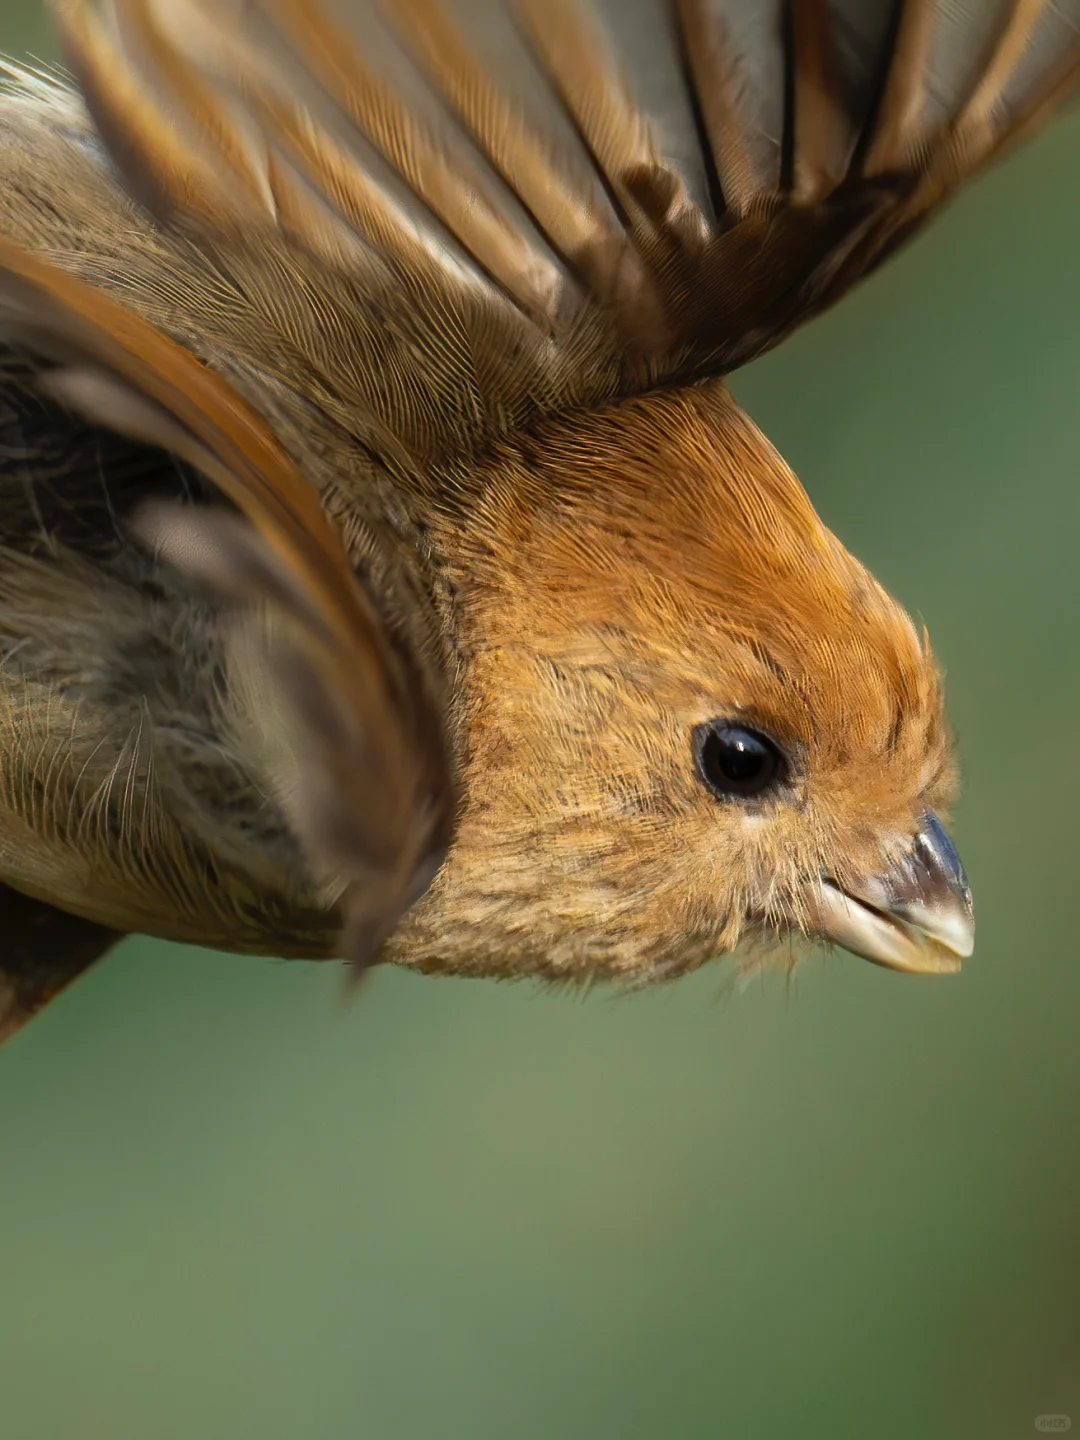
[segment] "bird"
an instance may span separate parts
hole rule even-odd
[[[345,960],[353,977],[382,961],[433,974],[647,987],[734,953],[787,967],[820,942],[912,974],[955,974],[974,947],[972,891],[946,828],[959,773],[930,638],[821,522],[799,480],[727,389],[726,376],[835,303],[895,251],[964,184],[1063,109],[1080,86],[1080,5],[1036,0],[55,0],[64,71],[8,63],[0,104],[0,900],[9,945],[0,961],[0,1036],[7,1037],[132,932],[249,955]]]

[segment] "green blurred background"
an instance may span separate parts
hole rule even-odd
[[[718,969],[644,998],[578,1000],[508,987],[379,973],[346,1009],[336,968],[249,961],[132,941],[0,1053],[0,1436],[14,1440],[575,1440],[579,1439],[1014,1440],[1047,1411],[1080,1417],[1080,982],[1074,911],[1080,778],[1080,280],[1080,117],[1059,127],[967,193],[925,237],[835,312],[736,379],[737,394],[802,475],[828,523],[929,626],[946,665],[967,778],[956,834],[978,897],[979,947],[960,980],[922,984],[837,956],[731,996]],[[8,0],[0,18],[0,48],[50,53],[38,4]]]

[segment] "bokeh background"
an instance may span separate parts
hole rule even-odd
[[[133,940],[0,1053],[0,1434],[13,1440],[655,1440],[773,1440],[1019,1440],[1045,1412],[1080,1416],[1080,970],[1076,936],[1080,799],[1080,118],[1063,124],[973,188],[917,244],[833,313],[737,378],[736,393],[801,474],[829,524],[929,626],[947,669],[967,779],[956,834],[978,897],[979,949],[958,981],[912,982],[845,957],[822,958],[734,997],[718,969],[642,998],[577,1000],[518,988],[381,973],[345,1008],[335,968],[251,961]],[[4,0],[0,49],[52,53],[38,3]]]

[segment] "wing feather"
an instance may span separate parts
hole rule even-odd
[[[478,361],[488,383],[526,401],[489,407],[515,425],[534,407],[724,372],[760,353],[867,274],[968,177],[1070,100],[1080,84],[1080,0],[498,0],[61,0],[67,46],[105,138],[136,194],[159,191],[205,235],[249,215],[354,271],[389,266],[407,304],[411,282],[440,295],[446,314],[517,312],[534,328],[495,365]],[[486,321],[474,334],[509,333]]]
[[[354,959],[367,958],[430,876],[446,842],[449,809],[440,726],[387,637],[381,616],[353,572],[336,529],[325,515],[318,495],[263,424],[227,383],[130,311],[86,284],[0,238],[0,335],[47,358],[52,366],[43,380],[53,394],[101,425],[166,449],[200,469],[242,513],[167,508],[140,521],[165,556],[234,602],[268,606],[277,617],[277,640],[262,647],[268,705],[276,710],[298,771],[281,799],[327,892],[342,903]]]

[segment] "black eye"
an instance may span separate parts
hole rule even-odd
[[[721,720],[715,720],[696,727],[693,734],[694,755],[700,775],[713,792],[721,798],[741,798],[758,796],[781,781],[786,773],[785,761],[777,745],[765,733]]]

